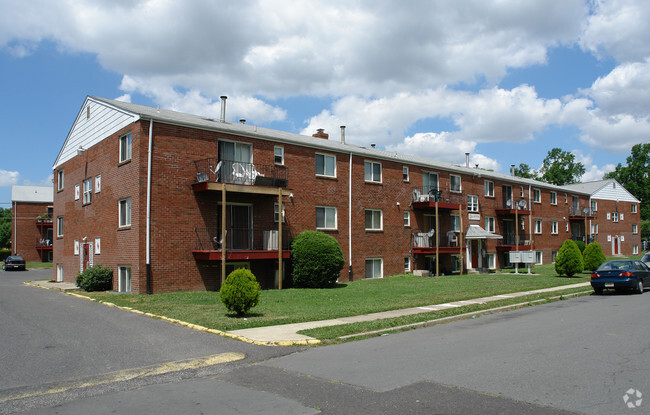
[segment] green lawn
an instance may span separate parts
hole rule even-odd
[[[29,269],[45,269],[50,268],[50,270],[53,266],[53,262],[27,262],[26,264],[26,268]]]
[[[330,289],[291,289],[262,291],[260,304],[244,318],[237,318],[224,307],[217,292],[183,292],[149,295],[131,295],[108,293],[82,293],[92,298],[171,318],[177,319],[214,329],[226,331],[237,329],[326,319],[462,300],[521,291],[525,291],[589,281],[589,274],[585,273],[569,278],[557,277],[551,264],[534,268],[535,275],[496,274],[431,277],[416,277],[412,275],[402,275],[373,280],[364,280],[344,283]]]

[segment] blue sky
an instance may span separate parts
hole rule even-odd
[[[536,169],[553,146],[574,153],[587,169],[583,181],[597,180],[628,156],[632,145],[650,140],[650,5],[641,0],[485,1],[413,1],[405,8],[402,1],[360,1],[317,0],[296,3],[290,0],[236,2],[197,0],[191,2],[145,1],[0,0],[0,115],[3,156],[0,166],[0,206],[8,207],[12,185],[51,185],[51,167],[87,94],[198,114],[219,116],[219,95],[229,95],[227,119],[310,135],[319,127],[336,136],[340,125],[347,125],[346,142],[366,146],[375,142],[378,147],[460,164],[464,163],[464,152],[470,152],[472,164],[506,173],[511,164],[525,163]]]

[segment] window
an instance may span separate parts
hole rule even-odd
[[[592,223],[591,226],[591,234],[598,234],[598,224],[596,223]]]
[[[274,222],[277,223],[278,221],[278,215],[279,205],[280,204],[276,203],[274,205]],[[285,204],[283,204],[282,207],[282,222],[285,223]]]
[[[410,225],[410,211],[404,211],[403,215],[403,219],[404,227],[409,227]]]
[[[456,175],[451,174],[450,177],[450,191],[453,192],[461,192],[461,177]]]
[[[88,179],[83,180],[83,204],[87,204],[91,203],[92,185],[92,179],[88,178]]]
[[[80,186],[81,185],[77,184],[75,186],[75,201],[78,200],[79,200],[80,196]]]
[[[635,255],[638,254],[638,245],[633,245],[632,249],[632,253]]]
[[[486,217],[485,220],[485,230],[489,232],[494,233],[495,231],[495,217]]]
[[[369,182],[373,182],[382,183],[382,167],[381,163],[376,162],[372,162],[366,161],[364,164],[364,169],[365,181]]]
[[[633,234],[637,234],[638,232],[638,228],[637,224],[633,224],[632,227],[632,232]]]
[[[621,221],[624,220],[624,213],[620,213],[620,219]]]
[[[119,200],[118,204],[119,208],[119,226],[122,227],[131,226],[131,197]]]
[[[95,250],[95,254],[97,255],[101,254],[101,239],[99,238],[95,238],[94,248]]]
[[[277,165],[284,165],[284,147],[280,146],[274,146],[274,163]]]
[[[591,210],[594,212],[598,211],[597,210],[597,202],[596,200],[592,200],[590,204],[591,206]]]
[[[535,251],[535,264],[538,265],[542,265],[543,253],[542,251]]]
[[[458,215],[450,215],[450,219],[451,223],[450,222],[451,229],[449,229],[456,232],[460,232],[460,216]]]
[[[80,245],[79,240],[74,240],[74,255],[76,256],[80,254]]]
[[[409,257],[405,257],[404,260],[404,272],[406,273],[411,272],[411,258]]]
[[[488,253],[487,258],[488,264],[488,268],[492,270],[496,269],[496,255],[493,253]]]
[[[558,234],[558,222],[556,221],[552,221],[552,226],[551,233],[554,234]]]
[[[468,195],[468,212],[477,212],[479,211],[478,200],[478,196],[472,195]]]
[[[57,219],[57,235],[58,237],[62,237],[63,236],[64,226],[64,221],[63,216],[58,216]]]
[[[568,195],[569,194],[565,193],[565,204],[568,204]]]
[[[541,234],[542,232],[542,221],[540,220],[535,220],[534,225],[534,230],[535,234]]]
[[[315,167],[316,175],[332,177],[336,177],[336,157],[331,155],[322,154],[316,153],[315,158]]]
[[[132,137],[130,132],[128,134],[121,136],[119,140],[119,149],[120,153],[119,162],[123,162],[131,159],[132,155]]]
[[[131,292],[131,266],[119,266],[118,268],[119,282],[118,291],[125,293]]]
[[[101,189],[101,175],[99,175],[95,177],[95,193],[100,193]]]
[[[439,188],[439,177],[437,173],[427,172],[423,172],[423,190],[425,193],[429,193],[432,191],[437,191]]]
[[[64,189],[64,170],[59,170],[57,173],[57,190],[61,191],[62,190]]]
[[[541,193],[540,189],[533,189],[534,201],[536,203],[541,203]]]
[[[316,228],[319,229],[331,229],[329,230],[337,229],[337,209],[334,207],[316,207]]]
[[[409,180],[409,167],[405,166],[403,166],[403,181],[408,182]]]
[[[520,188],[520,197],[523,198],[524,196],[524,188],[522,185]]]
[[[366,209],[365,212],[365,230],[382,230],[382,210]]]
[[[552,205],[557,205],[557,193],[553,191],[551,191],[550,194],[550,200]]]
[[[619,220],[618,216],[618,212],[612,212],[612,221],[614,222],[618,222]]]
[[[451,255],[451,266],[452,272],[459,272],[460,270],[461,265],[460,256],[458,255]]]
[[[569,224],[570,223],[566,222],[566,231],[568,234],[569,230]]]
[[[636,204],[632,204],[631,207],[631,213],[637,213],[637,206]]]
[[[383,260],[380,258],[373,259],[366,259],[365,268],[365,278],[382,278],[383,272]]]
[[[494,183],[491,181],[484,181],[484,195],[487,197],[494,197]]]
[[[607,220],[610,220],[611,216],[610,212],[607,212],[606,217]]]
[[[556,258],[558,254],[558,251],[557,250],[553,250],[552,253],[552,263],[554,264],[556,262]]]

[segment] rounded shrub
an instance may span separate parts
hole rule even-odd
[[[220,297],[227,309],[234,311],[239,315],[244,315],[252,308],[258,304],[260,300],[261,288],[254,275],[250,270],[243,268],[239,268],[230,273],[224,282],[220,290]]]
[[[584,268],[593,271],[597,269],[602,263],[606,261],[606,258],[599,243],[594,241],[587,246],[583,252]]]
[[[579,241],[574,241],[577,246],[579,249],[581,254],[583,254],[586,247],[585,243],[583,241],[577,240]]]
[[[86,291],[104,291],[112,289],[112,277],[113,273],[112,269],[99,265],[88,268],[77,276],[76,281],[76,285],[80,288]]]
[[[340,245],[336,239],[322,232],[308,230],[300,233],[292,242],[292,249],[291,254],[293,267],[292,278],[294,287],[311,288],[323,288],[330,287],[335,283],[344,264],[344,258]]]
[[[570,277],[577,273],[582,272],[584,268],[583,259],[579,249],[575,242],[571,240],[565,240],[561,246],[555,261],[555,270],[558,275],[565,275]]]

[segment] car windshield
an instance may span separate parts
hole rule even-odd
[[[650,262],[650,252],[644,254],[641,260],[643,262]]]
[[[628,270],[633,269],[633,263],[630,261],[609,261],[611,262],[606,262],[602,264],[601,265],[598,269],[598,271],[617,270]]]

